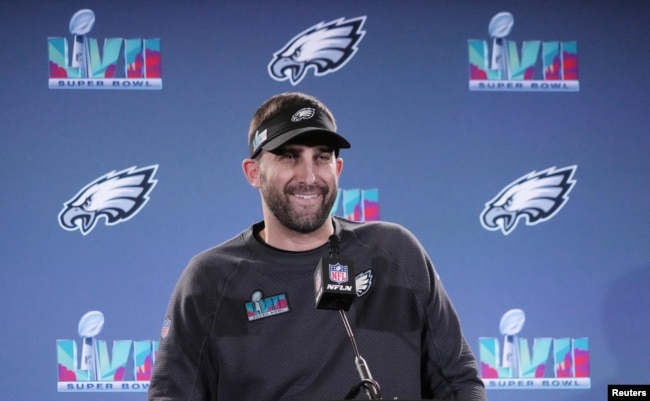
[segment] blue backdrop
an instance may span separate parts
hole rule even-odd
[[[0,182],[3,188],[0,209],[0,293],[2,308],[0,398],[10,400],[79,400],[123,400],[143,400],[168,298],[189,257],[230,237],[261,218],[258,194],[243,179],[240,164],[247,154],[246,134],[250,117],[259,104],[277,92],[299,90],[319,97],[335,112],[340,130],[354,145],[342,154],[345,166],[340,185],[344,189],[378,189],[380,219],[400,223],[416,234],[432,257],[462,319],[464,332],[481,364],[490,400],[604,400],[608,383],[650,384],[650,301],[649,124],[650,3],[646,1],[354,1],[305,2],[301,1],[32,1],[0,3]],[[313,41],[312,31],[346,25],[330,52],[318,59],[291,61],[304,67],[292,77],[274,77],[269,68],[276,54],[296,40]],[[131,202],[112,202],[103,213],[75,197],[129,177]],[[520,358],[510,368],[502,359],[505,343],[499,320],[512,308],[525,312],[525,323],[513,337]],[[89,310],[102,312],[93,336],[99,369],[86,366],[79,321]],[[73,59],[75,39],[69,22],[81,9],[92,9],[94,20],[75,21],[87,45],[84,59],[95,75],[85,78]],[[488,28],[493,16],[507,11],[515,21],[507,35],[495,40]],[[499,49],[507,55],[510,78],[490,62]]]

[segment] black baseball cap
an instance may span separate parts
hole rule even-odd
[[[319,134],[325,142],[332,145],[337,149],[350,148],[350,144],[344,137],[337,133],[333,122],[327,115],[317,108],[310,105],[307,106],[290,108],[281,111],[276,115],[260,125],[256,130],[249,143],[249,150],[250,158],[253,158],[263,150],[272,151],[277,149],[286,143],[299,137],[308,134]]]

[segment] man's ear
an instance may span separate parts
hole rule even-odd
[[[250,185],[256,188],[259,188],[259,161],[254,159],[243,159],[242,166],[243,172],[246,178]]]

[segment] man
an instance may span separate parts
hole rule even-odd
[[[398,225],[382,222],[357,223],[331,216],[343,163],[338,150],[351,147],[348,141],[336,132],[335,120],[328,108],[315,98],[299,93],[284,93],[267,100],[253,116],[249,131],[249,157],[241,163],[246,180],[261,193],[263,219],[232,239],[194,257],[181,276],[169,303],[149,391],[149,401],[268,400],[342,400],[361,380],[356,370],[352,345],[338,313],[315,308],[314,272],[321,257],[328,257],[330,236],[336,235],[341,258],[352,260],[362,284],[347,314],[360,351],[380,388],[382,399],[416,399],[427,398],[475,401],[486,401],[485,389],[477,374],[476,361],[461,332],[460,322],[426,252],[410,232]],[[357,397],[368,398],[364,390]]]

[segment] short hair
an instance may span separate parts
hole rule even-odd
[[[319,110],[331,120],[336,130],[336,124],[334,116],[329,109],[324,103],[312,96],[299,92],[285,92],[276,95],[265,101],[257,110],[251,119],[248,134],[248,143],[250,143],[255,135],[256,129],[282,111],[289,108],[293,108],[305,106],[310,106]]]

